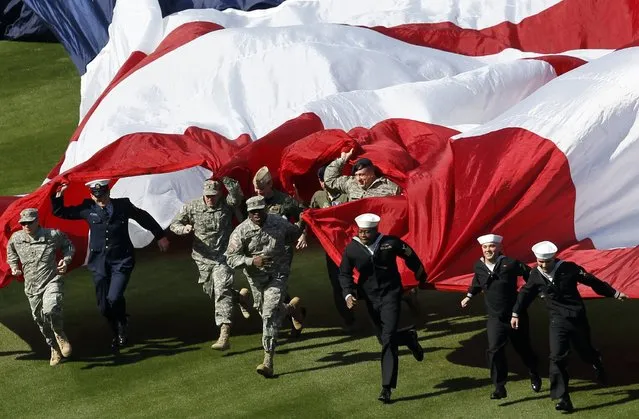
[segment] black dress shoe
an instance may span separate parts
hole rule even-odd
[[[381,401],[386,404],[391,402],[391,389],[389,388],[382,388],[382,389],[378,397],[378,400]]]
[[[117,337],[114,337],[111,342],[111,350],[116,353],[119,352],[119,342]]]
[[[541,378],[538,374],[534,373],[531,373],[530,376],[531,387],[534,392],[537,393],[541,390],[542,382]]]
[[[502,388],[498,388],[494,390],[491,394],[490,398],[494,400],[505,398],[507,397],[507,392],[505,388],[503,386]]]
[[[557,411],[572,412],[574,408],[569,398],[563,398],[559,400],[560,401],[556,404],[555,408]]]
[[[600,361],[594,364],[593,365],[596,381],[601,385],[606,385],[607,383],[607,378],[605,370],[603,365]]]
[[[117,340],[120,347],[125,346],[128,342],[128,325],[123,323],[119,323],[118,326]]]
[[[424,360],[424,351],[418,340],[417,333],[414,329],[410,331],[411,337],[411,343],[409,347],[415,359],[420,362]]]

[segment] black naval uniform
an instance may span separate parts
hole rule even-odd
[[[64,207],[63,196],[57,197],[55,195],[51,198],[54,215],[61,218],[74,220],[83,219],[89,224],[90,236],[87,265],[93,276],[98,307],[100,312],[108,321],[115,335],[123,336],[123,328],[127,326],[126,304],[124,293],[135,263],[133,246],[128,231],[128,220],[133,219],[144,228],[152,232],[157,240],[166,235],[161,227],[149,213],[133,205],[128,198],[111,198],[108,207],[100,207],[91,199],[84,200],[80,205]]]
[[[519,330],[512,329],[510,322],[513,307],[517,299],[517,282],[519,275],[528,281],[531,268],[515,259],[500,255],[497,259],[492,272],[481,258],[474,264],[474,275],[467,296],[472,297],[483,291],[485,295],[485,305],[488,316],[487,327],[488,343],[489,347],[487,352],[490,375],[498,395],[505,396],[505,385],[507,380],[508,370],[505,348],[509,340],[527,368],[533,380],[533,390],[539,391],[539,380],[537,367],[538,359],[531,346],[529,331],[529,322],[525,310],[520,317]]]
[[[539,292],[545,293],[545,300],[550,316],[550,366],[549,370],[551,398],[570,402],[569,394],[567,364],[571,343],[583,360],[595,368],[597,374],[603,373],[600,354],[591,344],[590,329],[583,301],[577,289],[578,282],[591,287],[597,294],[608,297],[618,297],[619,293],[607,283],[598,279],[573,262],[557,260],[556,265],[550,275],[543,274],[539,268],[532,270],[531,274],[527,283],[521,290],[511,316],[518,318]]]
[[[417,335],[414,329],[397,330],[401,308],[403,289],[397,265],[397,257],[404,259],[408,268],[414,272],[418,281],[422,284],[426,279],[426,274],[418,257],[409,246],[397,237],[378,234],[373,246],[373,252],[356,238],[347,245],[342,257],[340,268],[340,282],[345,299],[348,295],[365,300],[368,311],[377,330],[377,334],[382,346],[381,352],[382,384],[383,389],[395,388],[397,383],[398,365],[398,345],[406,345],[418,360],[423,360],[423,351],[417,340]],[[359,271],[359,282],[355,284],[353,278],[353,268]]]

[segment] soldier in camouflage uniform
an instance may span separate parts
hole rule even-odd
[[[62,275],[66,272],[75,252],[74,246],[65,234],[58,230],[40,227],[38,219],[38,211],[34,208],[28,208],[21,211],[19,222],[22,226],[22,231],[15,232],[9,240],[7,247],[7,261],[14,276],[24,275],[25,293],[30,304],[33,318],[51,349],[50,365],[54,366],[61,362],[62,358],[70,356],[72,348],[63,330],[63,280]],[[58,250],[62,251],[63,257],[56,265],[56,254]],[[19,262],[23,266],[20,270]]]
[[[298,297],[294,297],[288,304],[284,303],[290,269],[286,246],[295,243],[301,233],[299,227],[274,214],[268,214],[264,197],[256,196],[247,200],[248,219],[237,226],[231,235],[226,253],[228,265],[233,269],[242,268],[250,284],[255,307],[263,318],[263,331],[262,342],[265,353],[263,363],[257,366],[257,372],[266,377],[273,377],[273,359],[277,336],[283,317],[288,314],[301,323]]]
[[[352,155],[353,150],[346,152],[342,152],[340,158],[336,159],[327,166],[325,173],[325,180],[326,189],[334,195],[345,194],[348,201],[371,197],[380,197],[398,195],[401,193],[400,187],[396,184],[383,176],[378,176],[376,169],[372,162],[368,159],[364,158],[358,160],[352,168],[352,176],[346,176],[342,175],[343,167]]]
[[[295,247],[299,250],[307,247],[307,236],[306,229],[301,219],[300,215],[303,210],[302,205],[293,197],[283,192],[273,188],[273,181],[268,167],[264,166],[257,171],[253,180],[253,184],[256,194],[264,197],[266,205],[266,209],[268,213],[280,216],[288,220],[296,220],[295,224],[303,231],[297,242]],[[292,324],[291,333],[291,337],[299,337],[303,328],[301,324],[291,317],[290,319]],[[288,256],[289,266],[292,265],[294,252],[293,245],[286,245],[286,251]],[[301,317],[305,317],[305,308],[300,308]],[[288,303],[291,297],[287,294],[284,301]]]
[[[224,252],[227,248],[230,235],[233,230],[232,219],[243,200],[243,194],[236,180],[224,177],[221,182],[214,180],[206,180],[204,184],[203,196],[185,204],[170,225],[170,230],[179,235],[194,234],[192,257],[199,270],[199,282],[203,287],[204,292],[215,301],[215,321],[220,330],[219,339],[212,345],[212,349],[225,350],[230,348],[229,339],[230,335],[232,311],[235,301],[239,301],[241,310],[246,319],[250,316],[247,303],[248,289],[243,289],[238,293],[233,287],[233,271],[227,264]],[[222,182],[229,192],[224,200],[222,196]]]

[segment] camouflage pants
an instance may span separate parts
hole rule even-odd
[[[273,277],[268,276],[262,277],[247,277],[248,281],[250,285],[255,307],[262,317],[263,325],[262,343],[264,350],[269,352],[275,349],[277,337],[282,321],[286,312],[286,308],[284,302],[284,298],[287,292],[287,285],[288,277],[283,275],[277,275]]]
[[[44,291],[39,294],[26,294],[30,305],[33,319],[38,326],[48,345],[54,348],[57,344],[55,334],[64,334],[63,329],[63,283],[60,281],[52,281],[44,287]]]
[[[198,282],[202,284],[205,293],[214,300],[215,308],[215,321],[217,326],[224,324],[231,324],[232,311],[237,292],[233,288],[234,271],[224,262],[216,261],[196,261],[198,268],[200,277]]]

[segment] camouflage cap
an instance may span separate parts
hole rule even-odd
[[[266,204],[265,200],[263,196],[254,196],[246,200],[247,211],[252,211],[257,210],[264,209],[266,208]]]
[[[267,166],[262,166],[256,173],[253,179],[253,184],[257,187],[261,187],[267,183],[272,180],[272,177],[269,170]]]
[[[203,193],[206,196],[216,195],[220,193],[221,187],[221,185],[219,181],[209,179],[204,182]]]
[[[20,213],[20,218],[19,223],[26,222],[30,222],[34,221],[39,218],[38,217],[38,210],[35,208],[25,208],[27,209],[23,209]]]

